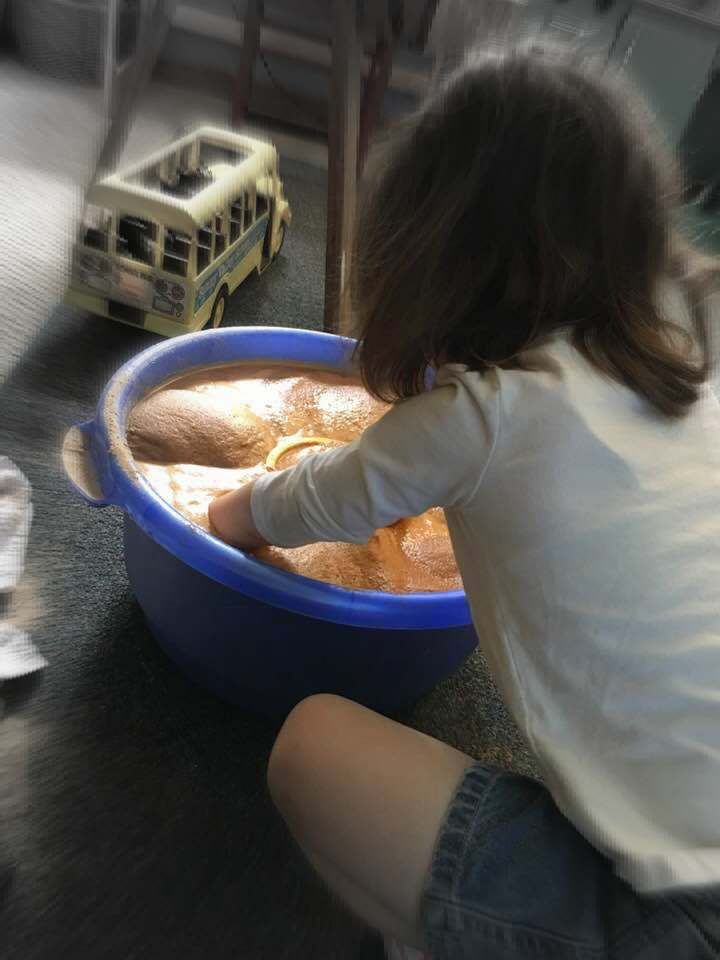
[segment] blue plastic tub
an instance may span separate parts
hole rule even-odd
[[[223,697],[256,712],[282,717],[302,698],[316,692],[336,692],[389,714],[413,702],[458,667],[477,644],[463,591],[434,594],[392,595],[369,591],[352,591],[304,578],[267,565],[224,544],[191,523],[160,498],[135,468],[124,438],[128,412],[147,391],[193,368],[238,361],[302,362],[329,369],[347,369],[354,342],[324,333],[282,328],[231,328],[202,332],[166,341],[139,354],[116,373],[103,393],[94,420],[75,425],[66,436],[62,452],[67,474],[78,492],[93,506],[117,505],[125,512],[125,561],[130,583],[158,642],[186,675]]]

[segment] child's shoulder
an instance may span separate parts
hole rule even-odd
[[[549,383],[561,381],[566,375],[568,368],[583,362],[581,358],[566,336],[559,335],[538,346],[523,352],[518,358],[517,365],[498,366],[485,370],[476,370],[465,364],[446,364],[438,369],[434,382],[437,387],[455,385],[467,390],[490,397],[501,391],[526,380],[530,377],[535,379],[539,376]]]

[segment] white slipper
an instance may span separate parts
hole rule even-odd
[[[0,681],[17,678],[40,670],[47,666],[47,662],[30,640],[27,634],[12,623],[7,621],[0,621]]]
[[[9,592],[15,588],[22,572],[32,516],[31,491],[30,484],[18,468],[6,457],[0,455],[0,592]]]

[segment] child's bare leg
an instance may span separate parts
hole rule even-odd
[[[325,881],[350,908],[374,928],[419,948],[423,947],[420,917],[421,898],[436,839],[450,802],[471,759],[457,750],[353,703],[334,696],[319,695],[302,702],[289,716],[272,751],[268,776],[271,793],[296,840]]]

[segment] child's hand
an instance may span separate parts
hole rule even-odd
[[[208,515],[211,531],[222,540],[245,551],[251,551],[269,544],[259,533],[254,523],[251,510],[251,496],[254,483],[251,482],[229,493],[222,494],[210,502],[208,509]]]

